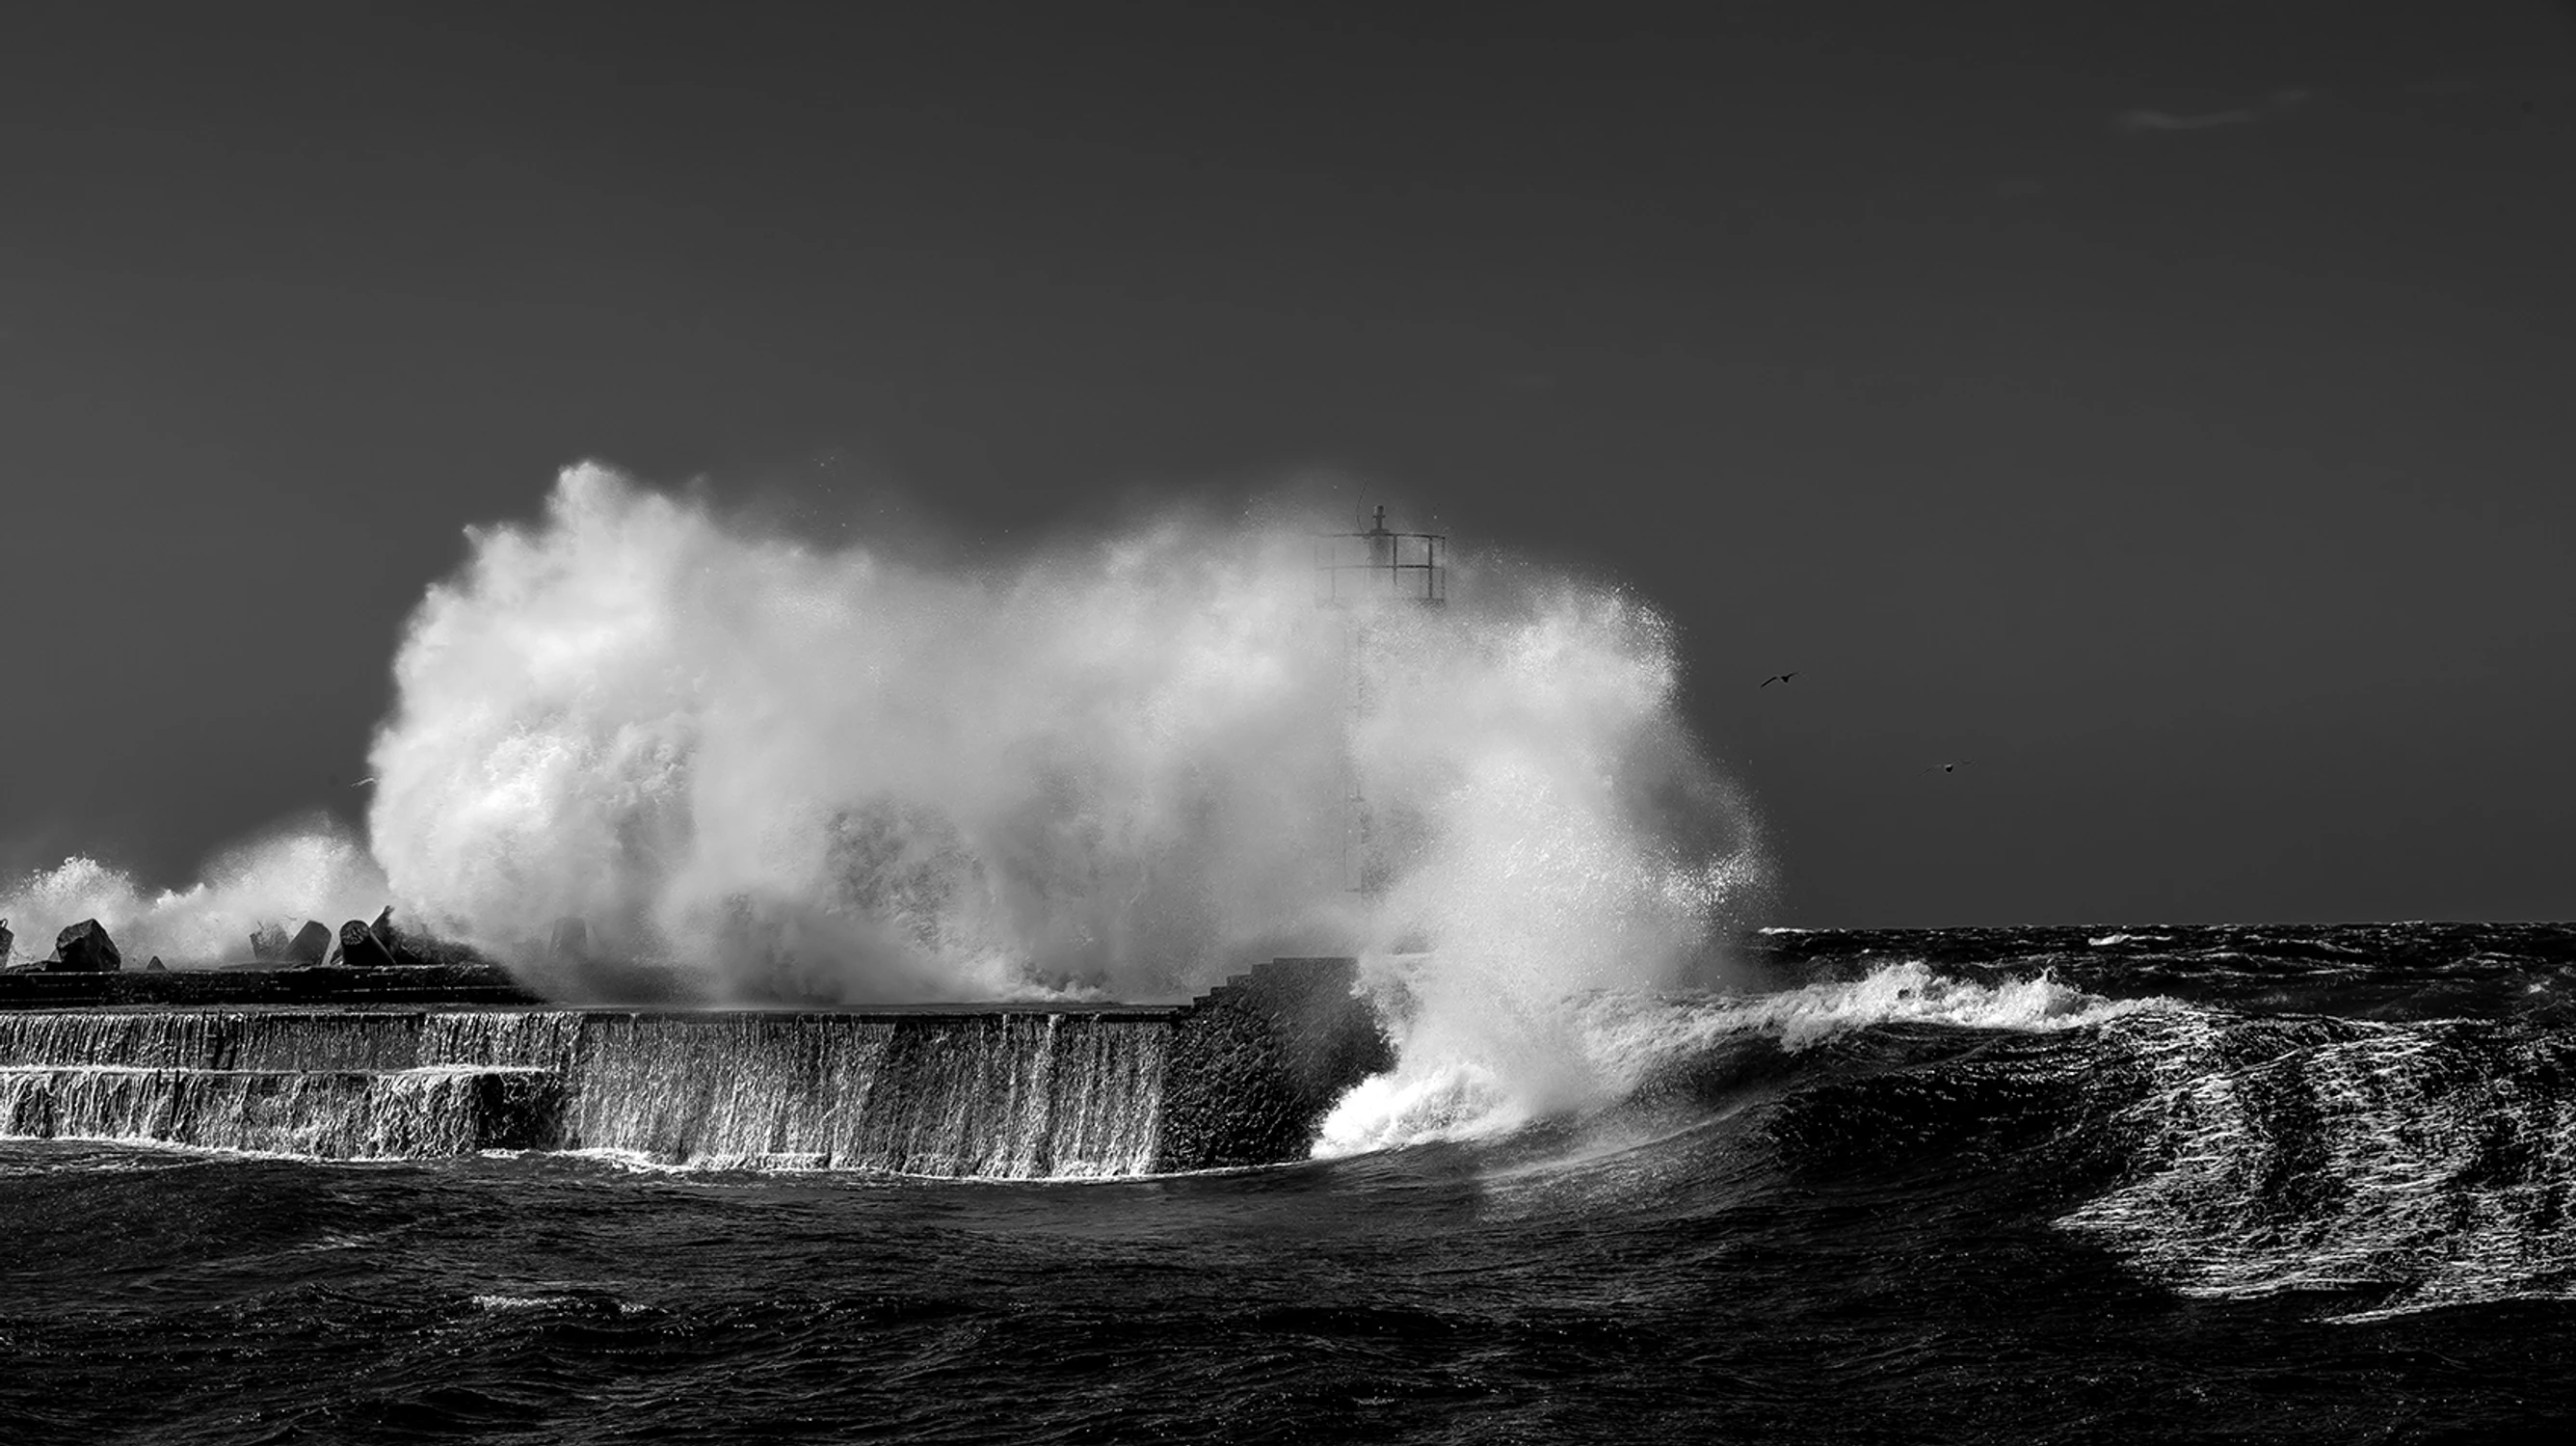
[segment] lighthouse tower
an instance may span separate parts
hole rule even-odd
[[[1393,610],[1446,605],[1446,536],[1438,534],[1398,532],[1387,528],[1385,507],[1379,505],[1367,530],[1316,534],[1315,543],[1317,602],[1338,618],[1341,634],[1343,706],[1342,790],[1343,798],[1342,877],[1344,887],[1367,898],[1382,892],[1390,875],[1385,833],[1365,793],[1354,750],[1357,735],[1373,707],[1374,635]]]

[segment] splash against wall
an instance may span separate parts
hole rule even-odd
[[[1345,633],[1319,605],[1303,526],[1170,511],[1122,533],[970,569],[930,566],[866,543],[830,551],[741,525],[588,464],[563,473],[539,525],[475,529],[468,565],[423,600],[395,663],[398,703],[374,745],[373,853],[416,918],[510,955],[559,916],[586,920],[597,952],[685,965],[713,998],[867,1001],[1017,997],[1073,988],[1141,998],[1179,993],[1262,950],[1371,951],[1410,936],[1544,970],[1552,986],[1652,980],[1703,944],[1729,891],[1756,876],[1750,821],[1680,727],[1666,627],[1634,599],[1521,566],[1494,564],[1460,577],[1446,612],[1389,615],[1369,640],[1372,707],[1356,730],[1344,727]],[[1364,902],[1341,887],[1345,753],[1402,852],[1384,896]]]
[[[292,831],[227,859],[208,883],[155,896],[86,859],[26,881],[7,901],[26,920],[98,916],[138,951],[196,963],[228,958],[263,917],[366,917],[387,898],[407,923],[485,948],[560,997],[582,998],[590,961],[659,963],[710,1003],[869,1003],[1050,997],[1177,998],[1265,953],[1357,953],[1401,1039],[1400,1114],[1496,1118],[1498,1078],[1519,1110],[1575,1103],[1597,1087],[1562,1004],[1573,991],[1670,985],[1705,968],[1720,924],[1759,890],[1767,872],[1752,817],[1682,723],[1669,625],[1635,597],[1530,562],[1470,551],[1452,560],[1448,607],[1380,613],[1361,639],[1318,601],[1308,515],[1283,501],[1228,518],[1172,506],[1129,528],[960,567],[874,540],[826,548],[585,464],[561,474],[537,523],[470,528],[468,561],[418,605],[394,661],[397,698],[371,749],[376,781],[364,847],[322,829]],[[1366,798],[1382,888],[1355,894],[1345,875],[1346,796]],[[563,919],[585,924],[581,951],[546,943]],[[1369,706],[1346,709],[1356,668]]]

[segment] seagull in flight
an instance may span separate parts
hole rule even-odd
[[[1785,683],[1799,675],[1796,671],[1773,675],[1765,679],[1758,687],[1766,688],[1775,682]]]
[[[1936,765],[1919,770],[1925,772],[1933,772],[1952,773],[1958,768],[1966,765],[1973,760],[1957,760]]]

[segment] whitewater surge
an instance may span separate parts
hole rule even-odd
[[[1577,1111],[1626,1101],[1652,1078],[1731,1043],[1765,1038],[1789,1053],[1804,1052],[1840,1035],[1881,1025],[1918,1024],[2033,1032],[2083,1028],[2138,1012],[2168,1010],[2171,1002],[2155,998],[2109,999],[2069,986],[2045,974],[1988,983],[1943,976],[1917,960],[1880,965],[1857,980],[1820,982],[1767,994],[1680,996],[1606,990],[1561,1001],[1553,1029],[1527,1034],[1557,1047],[1499,1070],[1490,1052],[1415,1050],[1394,1071],[1355,1087],[1326,1119],[1313,1154],[1328,1158],[1433,1141],[1492,1137],[1522,1127],[1545,1113]]]

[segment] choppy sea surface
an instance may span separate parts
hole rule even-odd
[[[1633,1063],[1633,1085],[1615,1104],[1508,1133],[1237,1172],[1100,1181],[929,1180],[848,1172],[645,1169],[603,1158],[525,1153],[363,1164],[68,1141],[0,1141],[0,1442],[1252,1441],[2489,1440],[2576,1414],[2576,926],[2386,924],[1766,933],[1728,991],[1571,999],[1566,1009]]]

